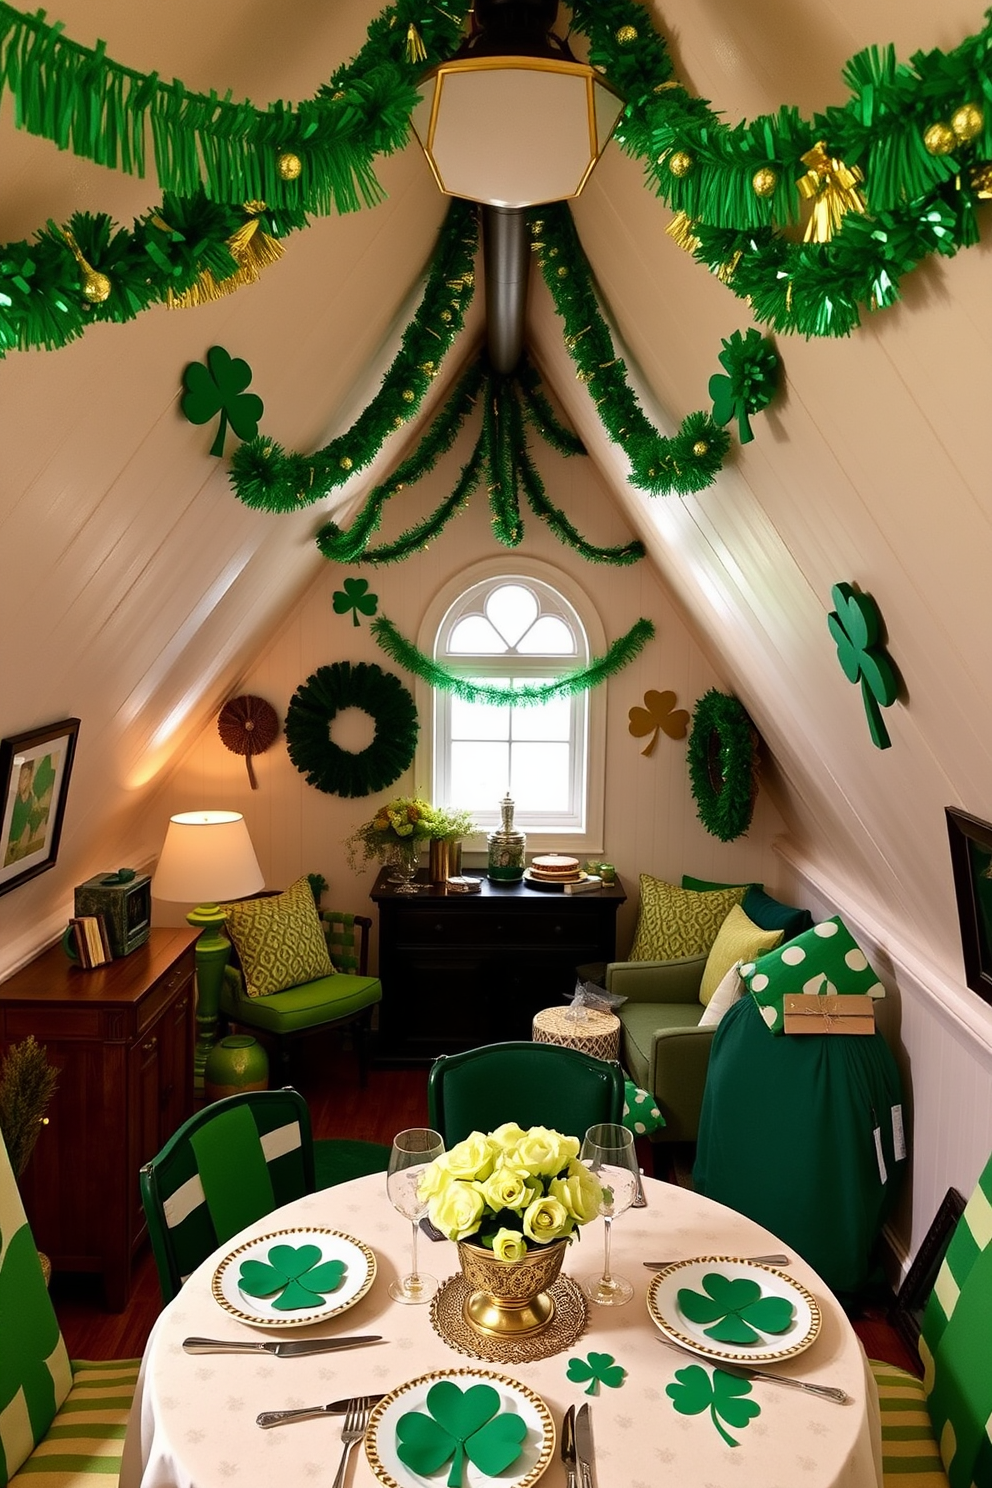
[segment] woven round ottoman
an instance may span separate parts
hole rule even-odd
[[[563,1006],[545,1009],[534,1016],[532,1028],[533,1041],[555,1044],[574,1049],[607,1061],[615,1061],[619,1058],[620,1020],[616,1015],[586,1008],[584,1019],[576,1020],[568,1016],[568,1009]]]

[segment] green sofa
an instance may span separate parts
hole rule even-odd
[[[698,1026],[705,1009],[698,996],[707,955],[664,961],[634,961],[609,963],[606,970],[606,990],[627,999],[617,1010],[621,1023],[621,1061],[636,1084],[652,1093],[667,1123],[651,1140],[669,1142],[696,1141],[712,1041],[717,1025]],[[783,905],[753,884],[743,898],[742,909],[756,925],[765,930],[782,929],[785,942],[812,926],[810,912]],[[695,886],[697,881],[683,879],[683,887]]]

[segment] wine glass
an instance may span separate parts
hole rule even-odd
[[[583,1289],[593,1302],[603,1305],[623,1305],[633,1297],[633,1286],[626,1279],[612,1275],[610,1270],[611,1230],[614,1218],[630,1207],[637,1191],[638,1169],[633,1133],[621,1124],[601,1123],[589,1128],[582,1143],[580,1158],[600,1180],[602,1192],[600,1208],[605,1225],[604,1274],[591,1276],[583,1282]]]
[[[412,839],[399,845],[390,881],[398,885],[395,889],[396,894],[414,894],[418,892],[412,881],[417,871],[417,851],[415,843]]]
[[[427,1213],[428,1203],[418,1193],[419,1180],[426,1167],[445,1151],[441,1134],[429,1128],[411,1128],[398,1133],[394,1138],[387,1171],[387,1194],[394,1207],[412,1223],[412,1269],[410,1274],[391,1283],[388,1289],[391,1297],[401,1303],[425,1303],[437,1292],[437,1279],[419,1273],[417,1263],[418,1221]]]

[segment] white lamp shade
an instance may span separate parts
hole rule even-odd
[[[161,900],[195,904],[243,898],[264,888],[264,881],[243,816],[239,813],[223,811],[196,811],[172,816],[152,884],[153,895]]]

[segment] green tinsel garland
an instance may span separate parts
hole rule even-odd
[[[711,688],[696,703],[687,748],[687,759],[693,796],[696,802],[698,819],[711,834],[726,842],[744,835],[750,826],[756,789],[757,735],[743,705],[732,696]]]
[[[43,11],[29,16],[0,0],[0,98],[5,89],[13,96],[16,125],[102,165],[144,177],[146,129],[151,128],[155,169],[162,189],[190,197],[201,187],[211,199],[232,204],[254,199],[315,214],[350,211],[380,201],[384,195],[371,167],[374,157],[403,147],[423,71],[449,57],[458,45],[468,7],[467,0],[435,0],[427,7],[414,0],[398,0],[379,14],[368,27],[365,45],[352,61],[338,68],[313,98],[294,107],[278,101],[263,110],[225,95],[191,93],[179,80],[163,83],[157,73],[141,74],[107,58],[103,42],[90,49],[63,37],[61,24],[46,24]],[[281,161],[288,153],[299,161],[299,173],[288,177]]]
[[[518,370],[509,377],[492,373],[483,354],[466,371],[447,403],[439,411],[413,453],[397,467],[387,481],[374,488],[347,530],[330,520],[319,529],[316,541],[321,553],[331,561],[383,563],[401,560],[435,539],[453,516],[462,511],[481,478],[488,487],[494,535],[504,546],[517,547],[523,535],[519,496],[525,495],[533,513],[548,524],[557,537],[588,561],[625,565],[637,561],[646,551],[639,541],[608,547],[591,544],[547,497],[544,485],[528,451],[524,429],[524,417],[563,454],[585,453],[580,441],[560,424],[540,390],[536,372],[523,356]],[[482,407],[481,430],[469,461],[463,468],[454,489],[431,514],[391,543],[369,547],[372,534],[379,529],[385,504],[391,497],[429,472],[452,445],[468,414],[480,403]],[[233,464],[247,448],[243,444],[235,454]]]
[[[479,702],[492,706],[537,706],[557,698],[568,697],[598,685],[630,663],[655,634],[654,622],[644,618],[638,619],[627,633],[612,643],[605,654],[592,660],[587,667],[565,674],[550,682],[503,687],[473,682],[452,672],[428,656],[401,634],[387,617],[381,616],[372,621],[371,630],[376,642],[392,659],[433,688],[449,692],[469,703]]]
[[[340,662],[318,668],[296,691],[290,702],[284,727],[290,759],[311,785],[322,791],[349,797],[367,796],[393,783],[413,760],[419,729],[417,710],[412,695],[396,675],[373,664]],[[330,725],[340,711],[353,707],[370,714],[375,724],[375,737],[365,750],[356,753],[339,748],[329,736]]]
[[[405,331],[399,349],[377,393],[350,428],[311,456],[285,451],[280,445],[262,435],[239,446],[231,460],[231,482],[237,495],[246,505],[272,511],[291,511],[320,500],[373,460],[387,437],[415,414],[463,322],[474,288],[474,261],[478,239],[477,215],[471,204],[460,200],[451,201],[421,301]]]
[[[674,438],[663,437],[646,416],[627,381],[626,364],[616,354],[612,336],[600,310],[588,263],[582,250],[569,208],[562,202],[535,209],[530,220],[533,247],[547,285],[565,329],[565,343],[576,366],[579,379],[587,384],[609,436],[630,458],[632,483],[655,494],[696,492],[711,484],[730,446],[730,438],[703,410],[687,415]]]

